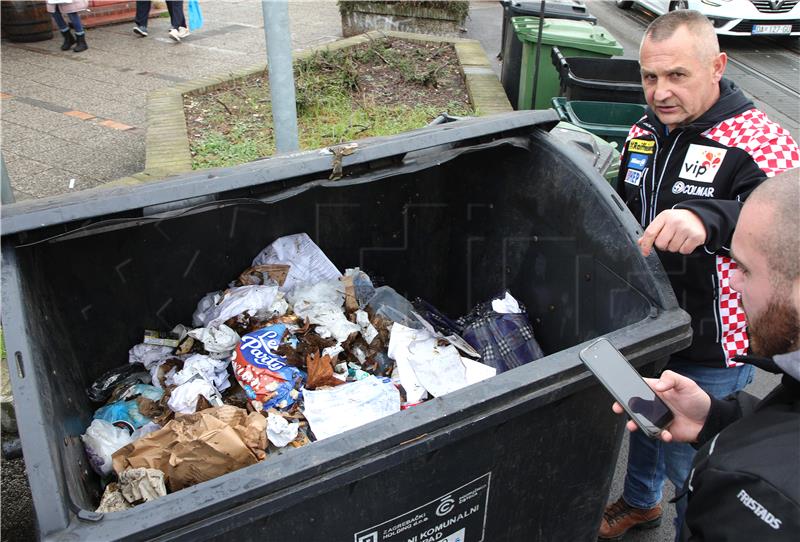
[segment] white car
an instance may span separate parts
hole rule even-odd
[[[699,11],[708,17],[714,25],[718,35],[739,36],[765,36],[800,37],[800,0],[634,0],[617,0],[615,5],[626,10],[636,4],[657,15],[677,9],[691,9]]]

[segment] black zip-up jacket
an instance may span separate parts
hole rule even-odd
[[[743,392],[723,400],[712,399],[711,411],[698,440],[705,444],[696,455],[691,473],[684,489],[689,498],[685,521],[680,538],[685,541],[794,541],[800,539],[800,382],[785,373],[780,385],[760,402]],[[800,351],[795,356],[800,364]]]
[[[720,82],[720,98],[707,112],[690,124],[676,128],[669,133],[648,106],[645,116],[631,128],[622,153],[617,191],[632,213],[645,228],[662,211],[674,208],[691,210],[699,216],[706,229],[706,243],[688,255],[657,251],[680,304],[692,317],[693,341],[690,347],[673,355],[670,361],[695,363],[715,367],[735,366],[732,357],[747,354],[749,343],[746,332],[745,316],[738,303],[738,294],[730,287],[729,278],[735,264],[729,254],[730,241],[743,202],[749,193],[766,178],[800,165],[800,150],[788,132],[768,119],[732,82],[724,79]]]

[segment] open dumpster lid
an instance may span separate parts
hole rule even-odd
[[[304,151],[272,157],[237,166],[188,173],[163,180],[135,186],[108,188],[101,187],[67,195],[20,202],[3,207],[2,236],[80,221],[93,221],[101,217],[118,216],[122,218],[145,216],[198,204],[223,200],[246,192],[248,188],[290,178],[303,178],[306,182],[315,178],[328,181],[337,158],[330,149]],[[365,139],[358,142],[354,153],[338,157],[346,180],[348,168],[366,164],[372,170],[403,165],[406,155],[432,148],[465,146],[513,136],[527,135],[534,129],[550,130],[560,119],[553,110],[513,112],[428,127],[398,135]]]

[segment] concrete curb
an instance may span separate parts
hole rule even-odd
[[[184,95],[193,92],[208,92],[232,81],[240,80],[264,71],[267,67],[265,63],[227,73],[192,80],[152,92],[147,97],[147,119],[145,171],[110,182],[102,186],[108,187],[129,186],[161,180],[172,175],[191,171],[191,155],[183,103]],[[513,110],[497,77],[493,71],[485,52],[479,41],[470,39],[452,38],[393,31],[373,31],[344,39],[297,52],[293,55],[295,60],[309,57],[318,51],[333,51],[357,45],[386,36],[421,42],[452,43],[455,47],[471,103],[479,116],[512,111]]]

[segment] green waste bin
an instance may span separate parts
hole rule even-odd
[[[617,150],[621,149],[632,125],[644,116],[646,106],[642,104],[592,101],[570,101],[562,97],[553,97],[552,104],[563,120],[582,128],[598,136],[612,144],[616,144]]]
[[[539,17],[524,16],[511,18],[517,36],[523,45],[519,86],[518,109],[545,109],[550,107],[550,99],[560,94],[560,84],[559,73],[550,62],[552,46],[557,46],[564,56],[599,57],[607,58],[624,53],[623,49],[612,35],[604,28],[584,21],[545,18],[542,24],[542,30],[538,77],[536,70],[536,48],[539,30]],[[538,79],[535,102],[533,98],[534,77]]]

